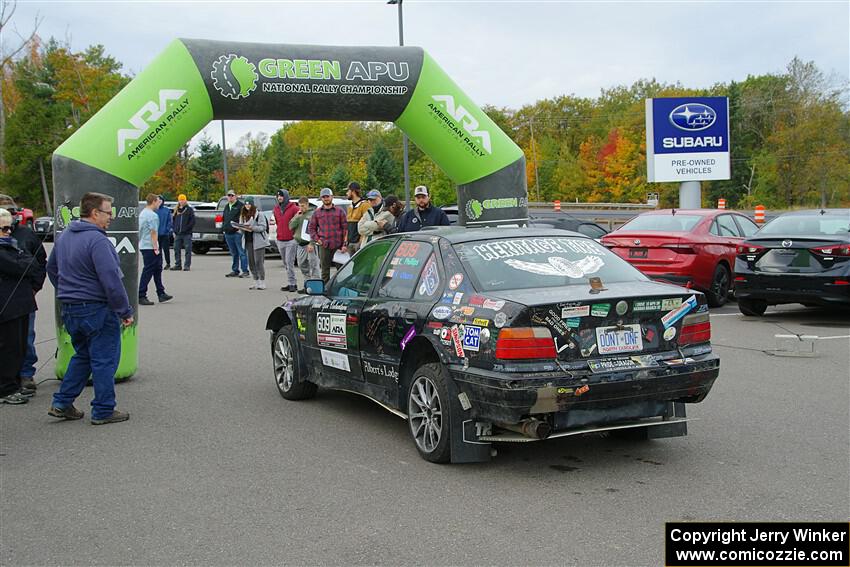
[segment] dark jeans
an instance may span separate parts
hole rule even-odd
[[[29,316],[29,327],[27,337],[27,343],[26,352],[20,372],[21,378],[32,379],[36,372],[35,364],[36,364],[38,360],[35,345],[35,317],[36,313],[34,310]]]
[[[229,251],[232,257],[232,264],[231,271],[238,273],[241,265],[241,273],[248,273],[247,255],[242,244],[242,235],[238,232],[233,234],[225,233],[224,236]]]
[[[174,262],[175,266],[180,267],[184,265],[181,261],[181,250],[185,250],[185,267],[190,267],[192,254],[192,234],[187,234],[183,235],[177,234],[174,238]]]
[[[115,408],[114,376],[119,364],[121,348],[121,324],[117,314],[110,309],[106,303],[89,302],[91,303],[62,304],[62,319],[65,329],[70,336],[75,353],[71,359],[59,389],[53,396],[53,406],[64,409],[72,405],[83,389],[91,375],[94,388],[94,398],[92,404],[92,419],[102,419],[110,416]]]
[[[11,320],[0,323],[0,364],[0,397],[8,395],[18,391],[20,387],[19,373],[25,356],[27,343],[27,334],[29,322],[29,313]]]
[[[165,294],[165,289],[162,283],[162,256],[155,254],[153,250],[141,249],[143,261],[143,268],[140,280],[139,289],[139,298],[147,297],[147,291],[151,278],[153,278],[158,296]]]
[[[160,249],[165,265],[171,265],[171,253],[172,239],[171,235],[158,235],[158,241]]]
[[[330,272],[333,262],[333,257],[337,249],[331,249],[323,247],[318,247],[318,251],[321,269],[321,277],[325,284],[329,283],[330,276]]]

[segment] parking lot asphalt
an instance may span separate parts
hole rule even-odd
[[[134,378],[117,385],[118,408],[130,412],[131,421],[102,427],[89,425],[91,389],[87,387],[76,406],[86,411],[86,420],[59,423],[46,415],[54,390],[53,290],[48,284],[38,297],[37,335],[41,385],[29,405],[0,407],[0,565],[184,565],[334,564],[663,565],[664,521],[846,520],[850,515],[850,322],[846,313],[791,306],[770,309],[763,318],[744,318],[733,303],[711,312],[713,343],[722,360],[721,375],[704,403],[688,406],[689,436],[635,443],[597,434],[500,447],[492,463],[471,465],[434,465],[419,459],[404,421],[357,395],[322,390],[314,400],[290,403],[279,396],[274,385],[265,320],[270,310],[292,295],[278,291],[283,279],[278,258],[267,260],[269,290],[249,291],[250,280],[225,278],[230,257],[215,253],[194,258],[191,272],[166,272],[164,278],[173,302],[140,308],[140,366]],[[776,334],[815,335],[816,357],[775,357]]]

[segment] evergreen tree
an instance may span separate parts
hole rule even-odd
[[[377,190],[386,195],[390,193],[397,192],[401,184],[401,173],[398,164],[391,157],[383,143],[378,143],[367,161],[366,191]]]
[[[210,139],[205,136],[199,141],[197,150],[198,154],[189,164],[194,174],[194,183],[201,200],[208,201],[212,198],[216,198],[224,190],[217,174],[222,171],[222,151],[219,145],[213,145]]]

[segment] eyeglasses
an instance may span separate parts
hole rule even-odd
[[[101,213],[107,214],[110,218],[113,216],[112,210],[110,210],[94,209]]]
[[[12,227],[10,226],[2,226],[4,227],[0,227],[0,232],[6,232],[11,233],[12,231]]]

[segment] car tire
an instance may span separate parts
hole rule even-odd
[[[317,385],[311,382],[302,379],[300,375],[300,368],[297,348],[292,336],[292,327],[288,324],[275,333],[271,348],[272,352],[273,369],[275,381],[278,391],[283,398],[294,401],[308,399],[315,396],[317,389]]]
[[[765,312],[767,308],[767,302],[759,299],[739,298],[738,301],[738,305],[740,312],[746,316],[762,316]]]
[[[195,254],[204,255],[208,253],[209,249],[209,247],[205,245],[197,244],[193,244],[192,247],[192,252]]]
[[[707,291],[706,295],[709,307],[722,307],[727,302],[731,285],[731,275],[729,269],[723,264],[718,264],[713,275],[710,289]]]
[[[432,463],[444,463],[450,461],[451,449],[452,404],[449,398],[448,378],[441,364],[437,363],[429,363],[421,366],[415,371],[410,381],[407,394],[408,423],[410,432],[417,450],[422,458]]]

